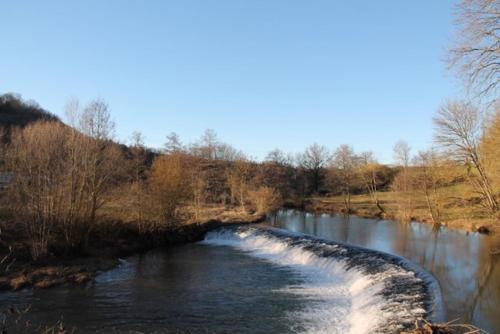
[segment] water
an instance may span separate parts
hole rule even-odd
[[[405,328],[410,328],[418,317],[426,315],[432,318],[441,317],[438,285],[432,277],[404,259],[366,249],[272,228],[243,226],[236,228],[224,228],[208,233],[203,243],[211,245],[225,245],[246,251],[250,255],[291,269],[303,276],[303,283],[287,289],[308,299],[307,305],[298,312],[290,314],[290,318],[300,322],[308,333],[392,333]]]
[[[500,278],[495,258],[487,254],[493,239],[481,235],[445,230],[435,233],[428,225],[418,224],[405,225],[387,221],[377,221],[353,217],[331,216],[317,216],[291,211],[283,211],[267,223],[280,229],[263,226],[222,229],[209,233],[204,242],[177,247],[166,251],[160,250],[128,258],[116,269],[100,274],[93,283],[83,286],[64,286],[46,290],[28,290],[0,294],[0,306],[32,304],[30,312],[22,318],[31,321],[33,327],[53,324],[62,318],[68,329],[76,327],[79,333],[97,332],[104,333],[377,333],[395,332],[423,314],[442,318],[441,305],[449,319],[462,315],[493,333],[499,331]],[[342,241],[402,256],[413,261],[346,245]],[[432,273],[440,281],[440,290],[434,279],[421,270],[419,266]],[[295,232],[318,236],[325,240],[315,239]]]
[[[439,281],[446,320],[453,320],[458,318],[460,322],[472,323],[491,333],[500,333],[500,255],[494,255],[489,251],[500,246],[499,240],[485,235],[443,228],[437,231],[427,224],[415,223],[405,224],[384,220],[376,220],[350,216],[314,215],[291,210],[281,212],[275,217],[268,219],[271,225],[292,231],[300,232],[332,240],[345,242],[401,256],[411,261],[432,274]]]

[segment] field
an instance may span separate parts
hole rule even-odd
[[[447,187],[439,188],[438,195],[439,208],[442,220],[440,225],[471,231],[476,231],[480,228],[487,228],[490,232],[500,231],[500,221],[489,216],[484,208],[480,206],[478,197],[471,196],[474,192],[470,185],[466,183],[460,183]],[[331,197],[311,197],[307,205],[307,209],[313,211],[342,212],[344,207],[344,196],[333,196]],[[351,209],[354,214],[366,217],[375,217],[379,216],[379,211],[371,199],[369,195],[365,194],[351,196]],[[432,223],[424,194],[417,193],[413,193],[409,201],[411,208],[411,216],[413,220],[425,223]],[[397,219],[400,201],[406,195],[389,191],[378,193],[379,201],[386,211],[384,218]]]

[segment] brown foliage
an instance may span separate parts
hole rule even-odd
[[[447,161],[434,150],[419,152],[415,159],[415,165],[417,166],[411,175],[415,191],[420,192],[424,195],[428,212],[431,220],[436,225],[440,225],[442,220],[442,215],[444,199],[442,192],[443,185],[447,184],[453,176],[450,172],[453,168],[448,160]]]
[[[397,219],[404,222],[408,222],[412,220],[414,207],[415,206],[413,198],[414,186],[411,176],[411,170],[409,168],[401,169],[399,173],[395,177],[393,181],[390,189],[398,194],[397,199],[397,210],[396,215]]]
[[[266,213],[274,211],[278,209],[282,204],[282,199],[278,191],[272,188],[264,186],[262,186],[248,191],[248,198],[251,203],[258,213]]]
[[[499,206],[497,198],[492,186],[491,181],[485,166],[485,160],[480,151],[479,147],[482,134],[482,116],[480,110],[469,103],[461,102],[449,102],[440,108],[434,120],[436,127],[436,141],[453,157],[459,161],[467,165],[469,169],[469,179],[482,197],[484,206],[494,215],[498,212]]]
[[[9,187],[10,208],[18,221],[24,223],[29,237],[32,256],[35,260],[46,255],[51,238],[55,237],[55,232],[59,232],[68,250],[84,247],[96,218],[96,212],[104,202],[104,195],[118,180],[122,171],[122,151],[108,139],[109,125],[106,120],[107,109],[101,110],[99,115],[93,114],[92,103],[80,119],[89,131],[86,135],[59,122],[37,122],[12,133],[11,143],[7,147],[7,170],[13,173],[12,186]]]
[[[379,200],[378,195],[380,179],[383,172],[383,166],[377,163],[373,156],[373,152],[364,152],[360,157],[360,163],[358,168],[358,172],[361,180],[372,201],[376,206],[380,212],[380,215],[384,215],[386,211]]]
[[[177,210],[180,205],[190,197],[192,193],[190,187],[186,163],[181,154],[172,154],[157,157],[154,161],[151,172],[151,176],[148,182],[149,210],[151,224],[150,228],[157,229],[174,226],[177,222],[178,214]]]
[[[62,204],[65,198],[64,184],[66,180],[65,166],[66,160],[61,149],[66,144],[67,132],[64,126],[58,123],[42,122],[28,126],[23,130],[19,130],[12,133],[12,141],[7,153],[8,169],[14,173],[13,185],[10,189],[11,206],[18,221],[25,223],[27,233],[31,242],[31,253],[34,260],[46,255],[53,225],[60,219],[64,208]]]
[[[253,177],[253,168],[252,164],[246,161],[242,160],[236,160],[232,165],[227,171],[227,180],[230,193],[230,197],[231,203],[240,205],[243,209],[247,200],[247,195],[250,187],[250,183]]]
[[[500,191],[500,159],[499,161],[500,153],[500,106],[498,104],[496,113],[493,115],[491,123],[487,126],[484,134],[481,140],[480,147],[480,152],[485,162],[485,170],[491,178],[492,185],[497,195]]]

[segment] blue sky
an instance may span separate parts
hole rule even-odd
[[[315,1],[281,0],[87,1],[16,1],[2,1],[0,12],[0,28],[2,35],[0,46],[0,92],[16,92],[62,117],[66,100],[76,96],[83,102],[96,97],[104,98],[111,106],[119,140],[125,141],[135,129],[143,132],[150,147],[161,147],[168,133],[175,130],[185,142],[196,140],[206,128],[213,128],[221,139],[259,159],[274,148],[297,153],[315,141],[332,148],[344,143],[351,144],[358,151],[372,149],[381,161],[391,162],[394,142],[405,138],[416,151],[432,144],[432,116],[442,101],[460,94],[459,86],[442,61],[453,36],[453,1]]]

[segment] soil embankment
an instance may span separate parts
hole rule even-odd
[[[17,259],[12,255],[12,264],[8,269],[0,274],[0,290],[19,290],[26,287],[47,288],[63,284],[82,284],[92,280],[97,273],[111,269],[120,263],[119,259],[128,256],[160,247],[171,247],[175,245],[202,240],[205,234],[209,231],[224,225],[247,224],[260,222],[265,219],[265,215],[248,215],[234,216],[230,219],[212,219],[201,222],[183,224],[162,233],[138,233],[135,226],[122,223],[112,224],[113,233],[103,233],[97,230],[90,238],[88,247],[83,254],[59,256],[53,255],[39,262],[32,262],[28,260]]]
[[[340,197],[314,197],[296,201],[290,201],[285,204],[285,208],[300,210],[315,214],[349,214],[365,218],[378,219],[386,219],[399,221],[397,210],[389,198],[381,203],[385,208],[385,212],[381,212],[371,201],[362,196],[353,196],[349,212],[346,212],[344,203]],[[440,226],[472,232],[477,232],[485,234],[498,234],[500,231],[499,221],[494,219],[481,217],[482,218],[475,217],[466,219],[449,214],[448,218],[441,221]],[[416,208],[412,214],[411,221],[422,223],[434,224],[425,209],[420,208]],[[448,211],[453,210],[448,207]]]

